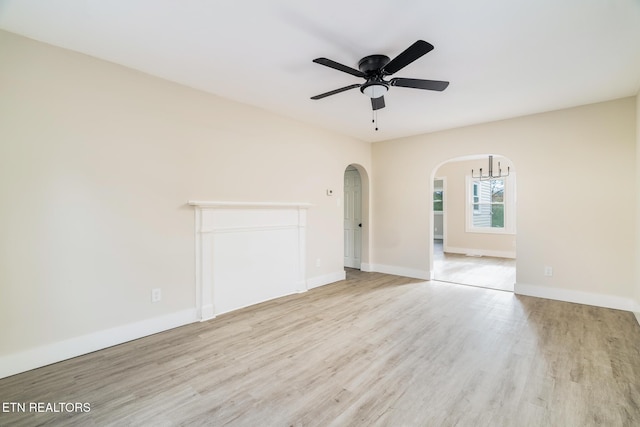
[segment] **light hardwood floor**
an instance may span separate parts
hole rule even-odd
[[[640,328],[632,313],[515,295],[507,292],[435,282],[421,282],[395,276],[349,270],[345,281],[222,315],[210,321],[186,326],[1,380],[0,395],[3,402],[90,402],[92,411],[73,415],[0,413],[0,425],[113,425],[356,426],[640,426]]]
[[[474,257],[461,254],[443,253],[443,244],[441,240],[434,241],[434,279],[442,281],[513,292],[516,279],[516,263],[515,259],[492,257]]]

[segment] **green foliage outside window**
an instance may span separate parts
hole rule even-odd
[[[443,191],[439,190],[440,191],[434,191],[433,196],[433,208],[434,212],[442,212],[443,210]]]

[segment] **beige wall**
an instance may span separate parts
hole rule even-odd
[[[467,160],[456,160],[444,163],[435,172],[436,177],[445,178],[446,184],[445,202],[446,206],[446,231],[444,243],[445,252],[493,256],[515,257],[516,243],[515,233],[503,234],[468,232],[466,225],[467,194],[466,190],[467,179],[473,168],[474,174],[478,174],[481,167],[485,176],[488,172],[488,156],[483,156],[479,159]],[[507,175],[507,167],[511,171],[508,179],[515,179],[515,169],[510,161],[503,157],[494,155],[494,175],[498,175],[498,163],[500,162],[503,174]]]
[[[373,263],[398,266],[408,269],[426,270],[430,268],[431,191],[430,186],[436,167],[450,159],[470,155],[497,153],[511,159],[517,171],[517,283],[549,289],[608,296],[626,301],[634,297],[636,208],[635,97],[607,102],[373,144],[373,211],[375,215]],[[544,265],[553,267],[553,277],[544,277]]]
[[[342,272],[343,211],[336,201],[342,190],[344,169],[353,162],[371,171],[370,144],[311,127],[249,106],[235,103],[96,59],[0,31],[0,279],[0,356],[114,327],[170,314],[195,307],[194,213],[187,200],[309,202],[307,238],[307,279],[314,279]],[[150,303],[151,288],[162,288],[162,303]],[[327,198],[325,189],[333,189],[337,195]]]
[[[637,204],[636,207],[636,253],[635,257],[636,273],[636,300],[640,306],[640,196],[636,195]],[[635,191],[637,194],[640,190],[640,91],[636,97],[636,184]],[[636,313],[636,317],[640,323],[640,307]]]

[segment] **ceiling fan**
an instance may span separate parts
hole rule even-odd
[[[385,77],[392,75],[434,49],[434,45],[422,40],[418,40],[392,60],[384,55],[372,55],[362,58],[358,64],[359,70],[349,67],[326,58],[316,58],[313,62],[365,79],[363,84],[354,84],[311,97],[314,101],[320,99],[359,87],[361,92],[371,98],[371,104],[374,111],[385,107],[384,96],[391,86],[429,90],[442,91],[447,88],[449,82],[443,81],[403,78],[393,78],[385,81]]]

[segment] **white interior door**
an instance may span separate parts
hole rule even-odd
[[[344,266],[347,267],[360,269],[361,265],[361,247],[362,225],[362,208],[361,185],[361,180],[359,172],[354,168],[349,168],[345,171],[344,180]]]

